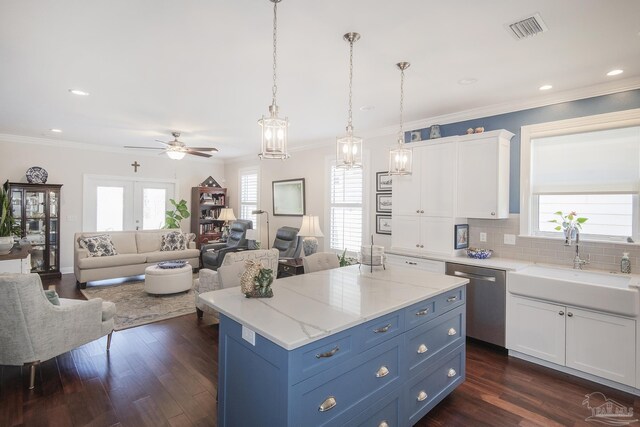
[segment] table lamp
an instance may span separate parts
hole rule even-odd
[[[235,221],[236,219],[232,208],[222,208],[220,214],[217,219],[226,222],[224,222],[221,240],[226,241],[229,235],[229,221]]]
[[[303,248],[305,256],[308,256],[316,252],[318,248],[318,242],[317,237],[324,237],[319,225],[319,217],[312,215],[303,215],[302,224],[298,233],[298,235],[304,237],[303,242]]]

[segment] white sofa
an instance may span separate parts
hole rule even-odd
[[[185,260],[194,268],[199,268],[199,252],[196,248],[194,242],[190,242],[187,250],[161,251],[162,235],[177,230],[163,229],[161,230],[128,231],[94,232],[82,232],[74,234],[74,271],[77,281],[81,288],[85,288],[87,282],[92,281],[131,276],[144,274],[145,268],[162,261],[175,260]],[[93,236],[101,234],[109,234],[117,254],[112,256],[90,257],[88,250],[81,247],[79,243],[80,238]]]

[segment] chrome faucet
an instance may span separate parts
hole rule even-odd
[[[573,260],[573,269],[582,269],[584,264],[589,264],[590,260],[590,254],[588,254],[588,259],[586,260],[580,258],[579,247],[579,243],[580,237],[579,230],[575,227],[575,240],[574,238],[576,249],[575,256]],[[568,236],[565,240],[565,245],[567,246],[571,245],[572,237],[573,233],[569,231]]]

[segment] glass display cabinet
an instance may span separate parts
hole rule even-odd
[[[30,243],[32,247],[31,260],[31,272],[39,274],[44,277],[61,277],[59,261],[60,257],[60,190],[62,185],[15,183],[9,182],[9,191],[13,214],[21,230],[21,237]]]

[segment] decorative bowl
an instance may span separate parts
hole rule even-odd
[[[493,251],[489,249],[475,248],[471,247],[467,249],[467,256],[471,258],[478,259],[485,259],[490,258],[493,252]]]

